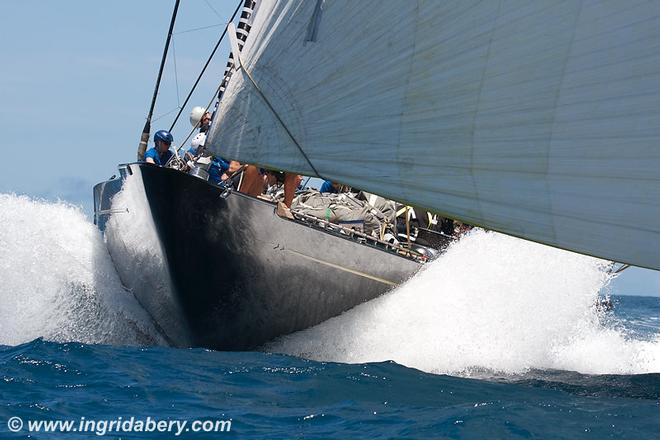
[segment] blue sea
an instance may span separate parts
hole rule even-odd
[[[252,352],[222,352],[168,347],[131,294],[122,289],[99,234],[79,210],[64,203],[49,203],[11,195],[0,195],[0,334],[0,438],[375,438],[620,438],[643,439],[660,437],[660,297],[612,296],[614,307],[610,312],[595,307],[598,298],[611,294],[606,262],[491,233],[476,232],[457,243],[447,253],[395,291],[308,330],[284,337]]]

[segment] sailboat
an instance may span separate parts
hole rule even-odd
[[[247,163],[333,180],[475,225],[552,246],[646,268],[660,269],[660,29],[660,5],[653,2],[542,2],[283,0],[247,1],[249,22],[241,28],[227,27],[233,51],[205,147],[214,153]],[[120,227],[105,236],[120,275],[176,344],[238,349],[255,345],[271,337],[308,326],[389,289],[420,268],[414,259],[276,217],[270,204],[236,193],[226,194],[181,172],[139,164],[124,165],[121,179],[99,185],[95,197],[102,222],[129,216],[111,197],[126,180],[135,180],[142,211],[149,213],[160,254],[152,278],[140,276],[146,257],[127,246]],[[244,272],[251,284],[220,294],[203,286],[218,285],[229,275]],[[367,291],[362,287],[340,285],[345,276],[379,288]],[[180,267],[193,260],[199,271]],[[299,274],[313,277],[302,283]],[[245,330],[252,336],[236,339]],[[271,233],[260,235],[266,224]]]

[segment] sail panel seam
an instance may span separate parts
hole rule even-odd
[[[544,184],[546,189],[547,198],[547,202],[549,206],[549,212],[554,213],[555,211],[549,179],[551,174],[550,172],[553,142],[555,138],[554,133],[554,129],[557,122],[557,114],[559,110],[559,106],[562,91],[566,76],[567,68],[574,44],[578,26],[583,9],[584,2],[580,1],[579,9],[575,15],[575,21],[573,25],[573,31],[569,42],[567,48],[558,85],[554,102],[554,110],[552,113],[552,121],[550,125],[550,129],[548,142],[546,150],[546,164]],[[557,230],[559,229],[555,217],[551,216],[552,224],[553,238],[558,242]]]
[[[503,0],[498,3],[496,15],[493,19],[493,24],[491,29],[482,72],[479,84],[477,97],[474,112],[472,116],[472,122],[471,127],[472,135],[470,147],[470,176],[474,190],[474,198],[477,204],[479,217],[483,222],[484,216],[483,207],[478,184],[474,173],[475,155],[476,121],[480,111],[480,107],[485,79],[489,64],[490,58],[491,50],[499,19],[501,14]]]

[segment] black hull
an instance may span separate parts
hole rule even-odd
[[[420,263],[387,251],[277,216],[273,204],[235,192],[223,198],[221,188],[178,171],[143,164],[132,164],[123,169],[125,187],[130,185],[130,197],[121,192],[109,209],[110,198],[122,187],[120,178],[95,186],[95,204],[97,224],[105,231],[107,245],[123,283],[131,290],[174,344],[180,346],[197,346],[225,350],[242,350],[252,348],[280,336],[315,325],[388,291],[415,273],[420,268]]]

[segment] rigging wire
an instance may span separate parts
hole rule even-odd
[[[204,0],[208,7],[221,19],[222,19],[222,17],[217,11],[209,2],[208,0]]]
[[[143,130],[138,148],[137,157],[140,161],[144,159],[144,156],[148,142],[151,125],[151,120],[162,76],[163,71],[174,26],[178,9],[179,8],[180,0],[176,0],[170,23],[167,37],[161,60],[159,71],[149,111]]]
[[[314,173],[316,177],[323,178],[315,167],[302,147],[295,137],[293,135],[281,117],[272,105],[255,81],[250,72],[242,65],[239,55],[238,59],[241,64],[241,69],[246,75],[255,88],[258,93],[264,101],[267,106],[271,111],[282,127],[298,149]]]
[[[227,25],[224,30],[212,51],[190,91],[185,99],[183,104],[174,119],[168,131],[172,131],[180,116],[183,110],[186,106],[193,93],[210,63],[227,32]],[[238,5],[235,10],[230,19],[229,22],[232,22],[238,13],[241,8],[243,2],[239,1]]]
[[[180,102],[179,87],[178,76],[176,58],[175,43],[175,39],[172,39],[172,57],[174,70],[175,82],[177,101],[177,105],[179,109],[181,107]]]
[[[174,35],[176,35],[193,32],[196,31],[208,29],[225,25],[226,27],[227,23],[222,22],[224,23],[219,23],[217,24],[200,27],[188,29],[186,30],[175,32]]]
[[[178,106],[164,113],[152,118],[152,122],[155,122],[171,114],[180,109],[180,107]]]

